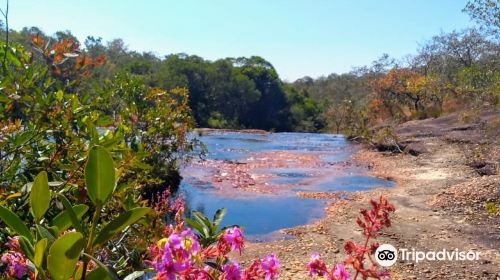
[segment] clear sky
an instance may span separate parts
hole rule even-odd
[[[291,81],[307,75],[312,77],[350,71],[353,66],[360,66],[369,64],[386,52],[396,59],[415,52],[419,44],[439,33],[467,27],[472,25],[467,15],[461,12],[467,0],[264,0],[148,0],[139,1],[123,0],[89,0],[85,1],[65,0],[10,0],[10,26],[17,30],[25,26],[37,26],[50,35],[59,30],[69,30],[82,41],[89,35],[101,37],[106,41],[116,38],[122,38],[131,50],[150,51],[160,56],[181,52],[198,55],[211,60],[219,58],[258,55],[263,57],[274,65],[282,78]],[[3,6],[6,0],[0,0]]]

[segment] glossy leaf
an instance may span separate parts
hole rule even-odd
[[[213,222],[213,231],[215,231],[220,224],[225,215],[226,215],[227,211],[225,208],[219,208],[214,215]]]
[[[9,228],[14,231],[18,234],[25,237],[31,242],[34,240],[33,236],[29,229],[17,215],[8,209],[0,205],[0,217]]]
[[[37,242],[34,249],[34,255],[33,262],[34,264],[37,268],[42,266],[45,250],[47,246],[48,240],[45,238]]]
[[[48,243],[50,243],[54,242],[56,238],[54,234],[51,233],[51,231],[42,225],[36,225],[36,228],[39,234],[42,238],[46,238],[48,239]]]
[[[23,236],[19,236],[18,242],[19,242],[20,247],[28,259],[33,260],[34,258],[34,248],[33,246],[27,238]]]
[[[49,207],[50,203],[51,196],[48,181],[48,177],[46,172],[42,170],[35,178],[30,192],[29,199],[32,213],[34,217],[37,221],[41,220]]]
[[[111,278],[106,270],[101,267],[97,267],[87,275],[85,279],[88,280],[113,280],[113,278]]]
[[[72,224],[71,214],[69,210],[64,210],[52,219],[51,223],[50,221],[51,226],[56,226],[58,230],[59,233],[64,231],[68,229],[73,223]],[[72,207],[73,212],[78,221],[80,221],[84,214],[88,211],[89,207],[87,205],[81,204]]]
[[[85,169],[85,180],[89,198],[90,198],[94,205],[103,205],[108,200],[114,189],[115,185],[115,172],[113,160],[110,153],[105,149],[99,146],[95,146],[90,149]]]
[[[137,221],[145,215],[151,211],[151,209],[146,207],[139,207],[125,212],[121,214],[116,218],[103,227],[99,233],[94,241],[94,246],[100,245],[104,243],[110,239],[115,235],[123,231],[127,227],[131,225]]]
[[[80,220],[77,215],[73,210],[73,207],[69,201],[64,195],[60,195],[61,202],[62,202],[66,212],[67,212],[71,222],[74,228],[79,232],[83,232],[83,229],[81,225]]]
[[[125,280],[134,280],[142,277],[145,273],[144,271],[135,271],[127,275],[124,279]]]
[[[70,232],[55,240],[50,248],[47,260],[47,264],[48,270],[53,280],[67,280],[72,276],[84,245],[83,235],[78,232]]]

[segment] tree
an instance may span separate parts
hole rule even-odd
[[[424,103],[427,98],[427,86],[428,81],[425,76],[423,76],[412,70],[408,69],[392,69],[387,74],[380,78],[373,81],[372,85],[377,96],[383,100],[388,101],[387,106],[395,106],[409,104],[417,112],[418,112],[424,109]]]
[[[463,11],[469,14],[469,16],[479,24],[481,29],[495,36],[499,36],[500,24],[500,5],[498,1],[494,0],[472,0],[467,3]]]

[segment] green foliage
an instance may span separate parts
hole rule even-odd
[[[31,242],[34,238],[30,230],[29,229],[17,215],[8,209],[2,206],[0,206],[0,219],[13,231],[17,234],[26,238]]]
[[[110,206],[109,198],[113,191],[115,183],[113,161],[109,153],[103,147],[95,146],[91,148],[86,162],[87,166],[85,174],[87,184],[85,188],[89,194],[94,187],[95,203],[92,219],[82,219],[92,205],[80,205],[72,206],[65,196],[61,194],[52,195],[48,187],[47,174],[43,171],[36,177],[30,192],[31,198],[40,196],[40,200],[31,199],[29,203],[32,210],[33,217],[38,221],[43,221],[46,214],[47,207],[53,199],[62,202],[65,208],[49,222],[47,218],[44,222],[37,223],[28,228],[29,218],[24,221],[7,208],[0,206],[0,219],[13,231],[20,235],[21,248],[25,254],[35,266],[37,274],[44,280],[48,271],[52,279],[68,279],[74,275],[79,260],[83,261],[83,278],[89,261],[94,253],[105,245],[108,241],[122,233],[128,228],[133,226],[152,210],[146,207],[138,207],[124,212],[116,217],[111,216],[108,222],[103,220],[102,210],[105,205]],[[64,233],[63,232],[72,227],[76,231]],[[104,266],[105,272],[110,269]],[[39,193],[44,189],[46,193]],[[49,248],[47,253],[45,248]]]
[[[43,171],[36,176],[31,189],[29,198],[32,212],[35,218],[38,222],[42,218],[49,207],[51,194],[49,189],[48,182],[47,173]]]
[[[101,206],[108,200],[115,187],[115,170],[113,164],[113,159],[107,150],[99,146],[95,146],[90,149],[87,163],[85,167],[85,180],[88,191],[88,194],[90,199],[96,207]]]
[[[225,228],[219,229],[219,226],[223,218],[227,212],[225,208],[220,208],[222,209],[218,209],[214,215],[212,222],[204,215],[198,211],[192,211],[191,216],[193,217],[184,219],[188,225],[194,229],[197,233],[198,239],[201,245],[205,247],[216,242],[221,234]]]
[[[121,214],[113,220],[104,226],[93,242],[94,246],[102,245],[111,238],[116,235],[120,233],[127,227],[135,223],[144,216],[152,210],[146,207],[138,207],[125,212]]]
[[[89,209],[89,206],[83,204],[72,206],[71,215],[69,210],[65,210],[61,212],[53,218],[49,223],[52,229],[54,227],[58,229],[55,231],[57,235],[65,231],[73,224],[77,221],[81,220],[82,218]],[[73,214],[73,218],[69,217]]]
[[[27,215],[24,193],[25,187],[40,171],[45,171],[54,192],[63,192],[70,201],[82,201],[86,198],[78,188],[84,178],[84,160],[91,145],[98,145],[111,152],[118,167],[117,172],[121,174],[121,181],[91,188],[88,196],[96,203],[102,203],[116,183],[121,186],[116,196],[137,196],[159,191],[175,183],[171,178],[177,169],[178,162],[193,148],[194,142],[187,141],[187,134],[192,127],[187,91],[183,89],[162,90],[148,87],[138,80],[127,75],[119,75],[106,82],[91,86],[93,79],[90,70],[97,67],[96,62],[85,55],[79,55],[71,41],[45,43],[40,36],[34,36],[33,41],[34,46],[43,45],[38,52],[28,52],[18,43],[1,50],[10,53],[0,73],[0,186],[4,190],[1,198],[7,197],[21,217]],[[57,56],[56,48],[69,48],[74,54],[56,64]],[[40,206],[33,209],[39,218],[46,206],[44,197],[40,197]]]
[[[75,270],[77,262],[84,247],[84,238],[82,234],[78,232],[69,232],[55,240],[50,247],[47,257],[47,269],[53,279],[62,280],[67,280],[72,276]],[[40,271],[44,271],[42,269],[38,268]]]
[[[107,68],[98,52],[91,56],[79,49],[73,37],[60,34],[64,40],[50,40],[42,35],[33,36],[29,41],[36,49],[32,53],[19,44],[12,44],[0,50],[7,58],[0,71],[0,218],[7,227],[1,227],[1,238],[10,235],[19,235],[23,250],[33,263],[38,262],[37,273],[42,278],[52,272],[47,267],[47,254],[40,252],[42,247],[47,251],[69,229],[82,234],[85,245],[79,260],[88,263],[91,254],[105,249],[112,241],[114,250],[110,250],[107,265],[119,267],[122,277],[140,263],[135,256],[123,258],[123,252],[145,250],[137,238],[146,240],[148,233],[123,236],[117,244],[113,242],[115,236],[147,225],[151,221],[142,219],[148,212],[146,198],[175,185],[178,178],[175,174],[180,161],[185,158],[197,142],[188,140],[188,134],[193,125],[187,90],[180,88],[165,90],[148,86],[139,79],[126,74],[109,76],[106,80],[98,80],[102,73],[100,67]],[[80,265],[78,274],[82,274],[83,269]]]

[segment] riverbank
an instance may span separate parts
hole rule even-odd
[[[305,266],[312,252],[318,252],[330,263],[341,262],[344,256],[343,245],[346,240],[362,241],[361,232],[355,221],[360,209],[368,207],[369,199],[384,194],[397,209],[391,220],[393,226],[384,230],[377,242],[391,244],[398,248],[414,248],[421,251],[440,250],[444,249],[481,252],[479,261],[426,261],[418,263],[398,262],[389,269],[394,279],[498,279],[500,275],[500,215],[487,212],[485,203],[500,205],[500,179],[498,172],[499,146],[499,113],[484,113],[475,123],[461,125],[458,114],[436,119],[410,122],[397,127],[395,131],[403,144],[419,150],[418,155],[378,152],[364,147],[352,157],[352,161],[368,164],[372,175],[393,180],[398,184],[393,188],[376,189],[365,192],[355,192],[346,200],[335,200],[326,209],[326,217],[314,223],[284,231],[294,235],[295,239],[263,243],[248,243],[243,258],[244,262],[268,252],[275,252],[282,262],[281,279],[308,279]]]

